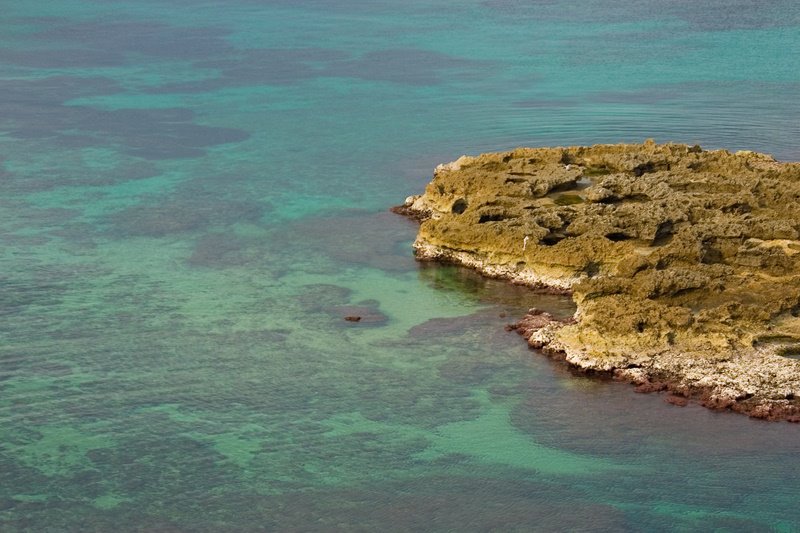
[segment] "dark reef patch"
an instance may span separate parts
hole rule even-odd
[[[111,224],[110,232],[117,236],[137,236],[160,237],[168,234],[192,231],[199,231],[215,225],[227,225],[239,222],[258,222],[267,208],[258,202],[217,200],[207,197],[190,200],[186,198],[168,200],[156,203],[145,203],[124,209],[108,216],[105,220]]]
[[[4,94],[0,102],[1,118],[4,120],[13,119],[35,118],[27,116],[36,108],[41,112],[51,111],[50,107],[78,98],[90,96],[115,94],[125,91],[117,82],[107,77],[95,76],[86,77],[61,75],[38,78],[25,79],[21,78],[6,78],[0,79],[0,90]]]
[[[316,78],[324,75],[323,67],[331,61],[347,58],[346,54],[332,50],[313,48],[277,49],[257,49],[238,51],[232,51],[224,57],[195,62],[193,67],[217,72],[218,76],[199,80],[173,82],[144,88],[145,92],[156,94],[169,93],[191,93],[208,92],[228,87],[255,85],[284,86]]]
[[[66,76],[57,76],[33,80],[0,80],[0,91],[5,91],[6,95],[0,105],[0,126],[7,130],[9,137],[25,140],[42,140],[69,148],[78,148],[94,146],[112,146],[127,154],[150,159],[170,159],[202,156],[209,147],[246,140],[251,135],[240,129],[195,124],[194,112],[187,108],[118,109],[108,110],[67,104],[68,100],[88,96],[115,94],[122,91],[118,84],[106,78],[85,78]]]
[[[358,57],[353,57],[341,51],[316,48],[264,48],[240,51],[228,51],[223,57],[217,56],[212,59],[195,61],[194,67],[215,72],[216,76],[200,80],[178,81],[144,88],[147,93],[192,93],[212,91],[228,87],[255,85],[270,85],[283,86],[323,77],[348,78],[395,83],[404,85],[423,86],[437,85],[450,78],[464,79],[480,77],[487,62],[462,58],[423,49],[392,49],[370,52]]]
[[[241,238],[233,234],[215,232],[201,236],[196,242],[192,254],[187,260],[188,265],[197,267],[220,268],[242,265],[245,261],[243,253],[246,248],[246,242]]]
[[[372,81],[382,81],[408,85],[421,86],[436,85],[451,77],[460,78],[482,76],[480,71],[487,66],[488,62],[462,58],[423,49],[409,48],[407,49],[388,49],[366,53],[358,58],[331,62],[325,72],[326,76],[357,78]]]
[[[61,187],[99,187],[113,185],[124,182],[151,178],[159,175],[159,169],[152,162],[139,160],[123,161],[109,168],[100,169],[87,167],[82,161],[74,160],[69,163],[82,170],[78,172],[66,173],[62,169],[55,166],[39,169],[34,172],[24,174],[4,172],[0,166],[0,190],[9,194],[39,192],[46,191]]]
[[[303,286],[304,290],[296,295],[295,299],[305,311],[318,311],[326,307],[340,305],[349,301],[353,291],[345,287],[329,284],[312,284]]]
[[[407,252],[408,241],[413,237],[410,225],[387,212],[374,213],[359,211],[346,211],[336,215],[317,217],[310,217],[284,225],[280,233],[275,236],[276,244],[286,249],[292,249],[301,246],[306,250],[329,257],[338,263],[370,267],[392,272],[405,272],[414,269],[414,261]]]
[[[0,53],[0,58],[7,63],[23,66],[40,68],[91,67],[104,67],[127,65],[131,55],[142,55],[154,58],[182,60],[204,59],[234,49],[226,39],[229,32],[220,28],[206,27],[182,27],[154,21],[137,21],[102,18],[77,22],[65,18],[51,17],[47,19],[28,18],[17,22],[27,22],[41,29],[31,32],[25,37],[31,45],[25,50],[3,49]]]
[[[395,531],[452,530],[492,531],[517,531],[522,523],[540,530],[609,531],[630,529],[624,513],[609,505],[598,504],[581,505],[577,509],[573,504],[574,494],[567,488],[554,483],[533,483],[506,478],[500,479],[492,477],[474,478],[452,476],[428,477],[412,480],[304,493],[293,492],[282,496],[264,498],[243,495],[250,503],[241,506],[255,520],[257,516],[271,516],[267,522],[256,522],[274,530],[367,531],[386,529],[386,523]],[[457,465],[464,462],[465,457],[454,454],[448,460]],[[278,515],[263,512],[278,507],[282,512]]]
[[[607,2],[600,0],[592,0],[579,4],[573,4],[570,9],[564,9],[564,3],[548,1],[522,2],[518,0],[484,0],[481,4],[493,14],[511,17],[516,21],[534,19],[538,22],[544,21],[574,23],[613,23],[620,20],[633,21],[653,20],[654,15],[667,20],[675,20],[686,24],[695,31],[714,31],[779,28],[792,26],[798,24],[800,15],[791,0],[780,0],[771,4],[769,9],[752,10],[752,4],[747,0],[735,0],[731,1],[715,0],[699,3],[688,0],[680,0],[659,4],[659,12],[654,14],[652,4],[626,0]],[[715,12],[715,16],[708,15]]]

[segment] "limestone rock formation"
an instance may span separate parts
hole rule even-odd
[[[578,306],[574,324],[551,323],[525,329],[532,345],[563,354],[568,363],[587,370],[606,372],[641,385],[650,383],[716,408],[728,408],[762,418],[800,420],[800,163],[779,163],[767,155],[751,152],[705,151],[701,147],[649,142],[639,145],[598,145],[590,147],[530,148],[463,158],[437,168],[423,195],[409,197],[399,211],[422,221],[414,247],[418,259],[453,262],[520,283],[570,292]]]

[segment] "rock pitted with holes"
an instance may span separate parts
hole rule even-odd
[[[563,356],[568,363],[588,371],[605,372],[653,390],[669,390],[716,408],[728,408],[762,418],[800,420],[800,163],[778,163],[768,155],[751,152],[705,151],[700,146],[644,144],[557,148],[522,148],[509,152],[467,157],[437,167],[424,195],[409,197],[399,211],[422,220],[414,248],[418,259],[453,262],[523,284],[571,293],[578,306],[574,324],[555,322],[524,330],[531,344]]]

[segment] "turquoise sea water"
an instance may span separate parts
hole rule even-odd
[[[533,305],[568,316],[571,302],[490,281],[456,268],[415,264],[410,247],[417,227],[386,210],[424,187],[435,165],[462,155],[526,145],[569,145],[654,139],[769,152],[782,160],[800,160],[800,7],[794,0],[705,2],[607,1],[297,0],[49,0],[45,2],[2,2],[0,37],[0,531],[515,531],[800,531],[800,429],[794,425],[765,423],[695,407],[673,408],[656,395],[636,395],[629,386],[577,377],[539,355],[502,327]],[[352,313],[365,317],[359,324],[343,320]]]

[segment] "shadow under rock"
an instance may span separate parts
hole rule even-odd
[[[512,315],[509,320],[514,321],[519,318],[531,307],[537,307],[549,312],[558,318],[567,318],[574,314],[576,307],[570,296],[553,294],[546,290],[534,289],[501,279],[488,278],[476,271],[462,266],[433,263],[421,263],[419,271],[420,278],[436,290],[457,292],[473,298],[478,302],[482,303],[507,307]]]

